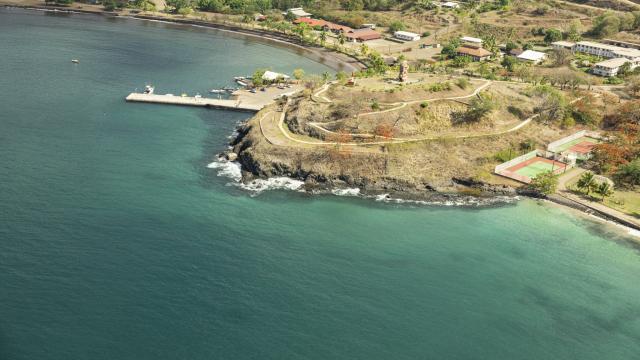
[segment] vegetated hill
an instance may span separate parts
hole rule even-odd
[[[567,0],[567,1],[579,4],[582,4],[604,9],[622,11],[629,11],[640,10],[640,0]]]

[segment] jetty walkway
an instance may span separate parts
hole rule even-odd
[[[131,102],[137,102],[163,104],[173,105],[206,107],[233,110],[256,112],[273,103],[279,98],[283,96],[290,97],[304,88],[300,85],[294,85],[288,88],[267,87],[262,91],[258,91],[254,93],[247,90],[238,90],[233,93],[231,99],[219,99],[203,97],[180,96],[169,94],[153,94],[139,93],[135,92],[130,94],[126,97],[126,101]]]
[[[126,101],[133,102],[137,102],[154,103],[175,105],[208,107],[217,108],[238,110],[247,111],[259,111],[267,104],[244,103],[240,100],[228,99],[216,99],[200,97],[190,97],[170,95],[149,94],[139,93],[131,93],[126,97]]]

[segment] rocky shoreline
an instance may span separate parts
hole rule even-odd
[[[280,161],[264,160],[257,151],[251,133],[253,129],[250,119],[246,124],[240,127],[235,138],[230,141],[230,150],[220,153],[218,157],[224,161],[237,162],[241,168],[241,182],[247,184],[257,180],[285,177],[303,182],[303,189],[310,193],[333,193],[350,189],[357,189],[358,194],[365,197],[395,199],[405,201],[414,201],[434,203],[453,203],[464,204],[491,203],[521,196],[540,198],[539,194],[530,190],[512,187],[507,185],[492,184],[469,178],[457,177],[446,179],[437,184],[421,181],[410,181],[393,177],[377,177],[345,172],[318,172],[306,167],[303,162],[299,162],[295,168],[289,163]]]

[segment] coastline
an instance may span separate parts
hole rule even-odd
[[[295,37],[260,29],[249,29],[227,23],[217,23],[186,18],[178,18],[145,14],[123,14],[98,9],[92,10],[55,6],[26,5],[0,0],[0,7],[39,11],[46,11],[56,13],[83,14],[105,16],[118,18],[160,22],[188,26],[198,27],[247,36],[274,44],[301,51],[298,54],[325,65],[337,71],[351,72],[363,70],[366,66],[358,60],[346,54],[322,47],[305,44]]]
[[[428,186],[413,188],[408,184],[390,179],[382,184],[374,184],[366,179],[355,179],[348,176],[338,176],[334,179],[310,178],[294,176],[281,167],[282,173],[274,173],[270,176],[285,176],[304,182],[304,186],[312,193],[333,193],[357,188],[360,195],[371,198],[379,198],[384,195],[391,201],[402,201],[418,203],[448,204],[477,206],[479,202],[493,204],[502,202],[498,198],[522,196],[537,198],[534,194],[505,186],[497,186],[468,179],[452,179],[456,186],[445,189]],[[306,51],[304,55],[337,70],[344,70],[344,67],[350,67],[354,70],[365,66],[344,54],[324,48],[303,44],[295,38],[283,34],[256,29],[247,29],[231,25],[208,22],[191,19],[178,19],[160,16],[146,15],[123,15],[113,12],[57,7],[13,4],[0,1],[3,7],[29,10],[98,15],[134,19],[208,28],[252,37]],[[549,202],[578,211],[586,216],[593,217],[620,225],[629,230],[640,230],[639,226],[593,208],[572,201],[559,196],[553,195],[546,198]],[[250,181],[254,179],[266,179],[270,177],[255,173],[242,181]],[[250,173],[250,166],[241,161],[244,175]]]

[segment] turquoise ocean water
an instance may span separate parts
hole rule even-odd
[[[160,92],[195,92],[229,84],[229,78],[268,66],[285,73],[302,66],[309,73],[326,71],[326,67],[287,49],[239,36],[201,29],[133,20],[1,9],[0,14],[0,360],[33,359],[626,359],[640,359],[640,250],[628,243],[624,232],[552,206],[528,200],[501,206],[478,208],[398,205],[347,197],[313,196],[291,191],[268,191],[254,197],[208,167],[215,153],[223,150],[235,125],[249,114],[190,108],[124,103],[125,94],[152,81]]]

